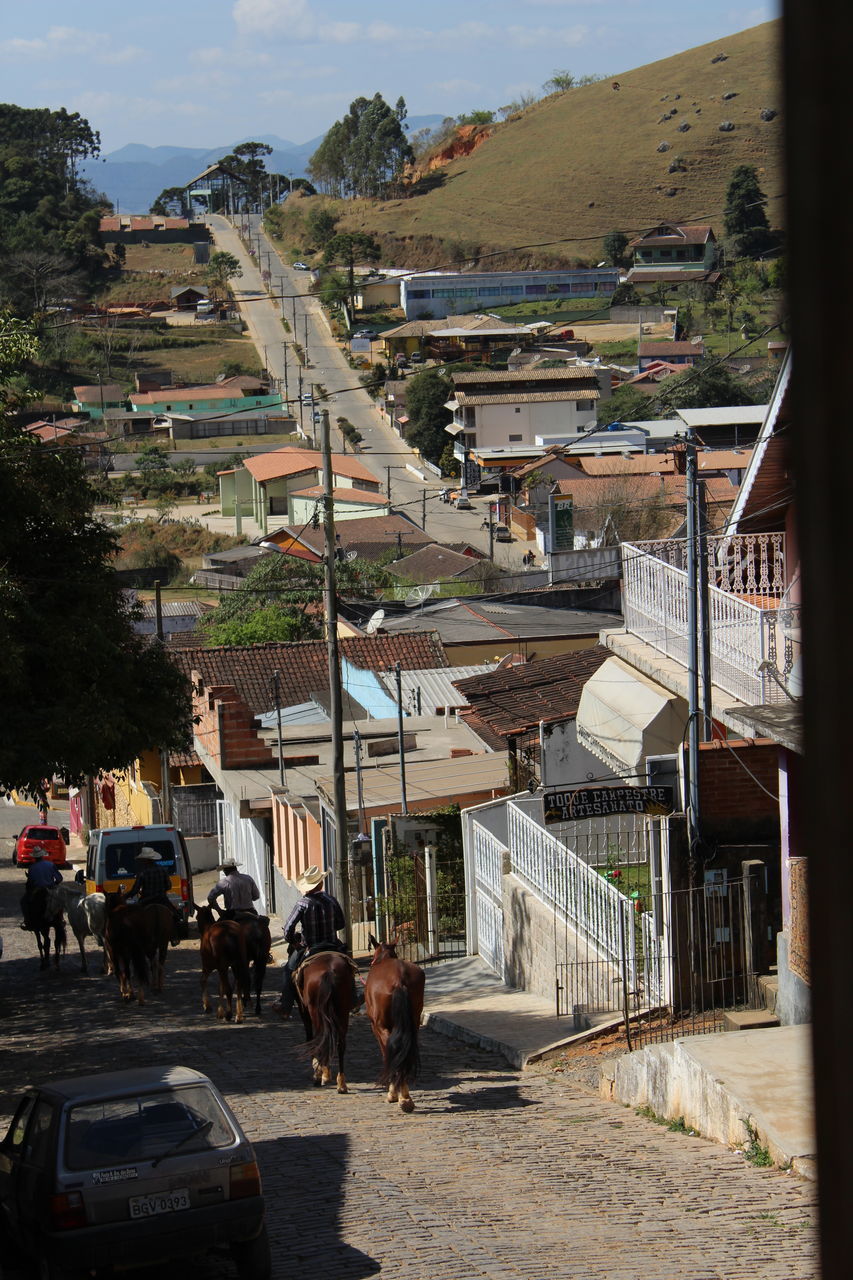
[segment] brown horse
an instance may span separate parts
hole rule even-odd
[[[246,999],[249,1000],[252,988],[255,996],[255,1013],[258,1017],[262,1016],[261,999],[267,966],[270,960],[271,937],[268,917],[236,914],[235,920],[243,930],[245,937],[247,959],[250,965],[250,985],[247,989]]]
[[[398,1100],[402,1112],[411,1113],[415,1105],[409,1094],[408,1082],[416,1077],[419,1066],[418,1035],[424,1000],[425,973],[418,965],[398,958],[396,952],[397,943],[381,943],[369,934],[374,953],[365,985],[365,1007],[382,1054],[383,1070],[380,1081],[388,1089],[387,1100],[390,1104]]]
[[[106,894],[105,947],[118,981],[121,999],[131,1001],[135,996],[140,1005],[145,1004],[145,987],[150,986],[152,990],[162,991],[163,985],[165,958],[172,932],[173,918],[169,908],[160,904],[147,904],[129,903],[122,893]],[[137,983],[136,993],[133,987],[134,976]]]
[[[247,936],[243,926],[234,920],[217,919],[211,906],[194,906],[200,937],[202,1007],[205,1013],[209,1012],[208,979],[215,970],[219,976],[219,996],[217,1006],[217,1019],[231,1022],[233,1016],[232,997],[236,987],[236,1022],[242,1023],[244,1018],[244,1002],[248,1001],[250,990],[249,963],[247,951]],[[234,973],[235,983],[232,987],[230,972]]]
[[[331,1081],[331,1062],[337,1057],[338,1068],[336,1080],[338,1093],[348,1093],[344,1069],[344,1060],[349,1018],[355,999],[355,990],[352,963],[346,954],[333,951],[322,951],[306,960],[296,974],[295,985],[306,1036],[305,1055],[312,1057],[314,1086],[323,1086]]]

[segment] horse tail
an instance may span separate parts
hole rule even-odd
[[[323,1063],[330,1063],[338,1052],[339,1046],[339,1033],[334,1001],[335,989],[334,977],[330,970],[321,975],[317,985],[316,995],[312,1003],[312,1010],[320,1023],[320,1031],[304,1047],[305,1056],[311,1056]]]
[[[420,1066],[418,1039],[418,1026],[413,1016],[410,996],[406,987],[397,984],[392,992],[390,1010],[392,1030],[387,1043],[382,1083],[397,1088],[416,1077]]]

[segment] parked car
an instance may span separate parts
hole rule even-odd
[[[310,269],[308,265],[301,261],[297,261],[292,264],[293,269],[301,271],[306,271]]]
[[[424,355],[419,351],[414,351],[409,356],[409,364],[416,364],[424,362]]]
[[[160,1066],[61,1079],[28,1088],[21,1096],[9,1128],[0,1145],[0,1227],[22,1253],[35,1261],[46,1280],[103,1269],[140,1267],[197,1255],[208,1248],[229,1246],[241,1280],[270,1280],[271,1264],[260,1175],[253,1148],[221,1095],[207,1076],[182,1066]]]
[[[302,404],[312,404],[314,399],[313,395],[309,392],[302,394],[300,398]]]
[[[502,523],[494,524],[493,533],[493,540],[499,542],[513,542],[512,534],[508,526]]]
[[[41,846],[46,850],[51,861],[60,866],[66,865],[68,858],[67,847],[60,828],[40,824],[25,826],[17,838],[12,858],[14,865],[27,866],[33,862],[32,851],[37,846]]]
[[[472,504],[469,498],[464,493],[460,493],[455,500],[455,505],[458,510],[472,510]]]
[[[353,331],[352,338],[358,338],[374,340],[376,339],[378,335],[376,331],[371,329],[360,329]]]

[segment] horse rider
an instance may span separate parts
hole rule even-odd
[[[46,849],[40,845],[34,847],[31,855],[33,860],[27,870],[25,890],[21,900],[21,907],[23,918],[21,928],[27,931],[32,931],[30,912],[34,895],[38,889],[48,890],[54,885],[61,883],[63,878],[57,867],[52,862]]]
[[[126,895],[127,901],[136,900],[143,906],[155,904],[167,906],[174,918],[176,924],[182,924],[182,917],[169,898],[168,893],[171,887],[171,877],[165,867],[158,865],[162,860],[160,854],[150,846],[143,846],[135,859],[137,869],[135,881]],[[177,945],[178,937],[173,931],[172,944]]]
[[[220,865],[221,877],[209,892],[207,898],[208,903],[219,910],[222,918],[233,919],[238,915],[258,917],[258,913],[254,904],[260,897],[260,892],[252,877],[246,873],[238,871],[236,861],[232,858],[227,858]],[[220,909],[217,901],[221,896],[224,900],[225,910]]]
[[[337,936],[338,931],[345,927],[344,913],[339,902],[323,888],[328,873],[313,865],[296,878],[296,888],[300,895],[285,924],[284,938],[290,947],[290,953],[282,971],[282,988],[280,997],[271,1007],[285,1019],[290,1019],[295,996],[293,974],[307,954],[317,951],[330,950],[346,953],[346,948]],[[363,991],[355,986],[356,1006],[363,1004]]]

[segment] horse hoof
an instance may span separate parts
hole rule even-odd
[[[407,1098],[400,1102],[400,1108],[402,1112],[409,1114],[413,1112],[415,1108],[415,1104],[411,1098]]]

